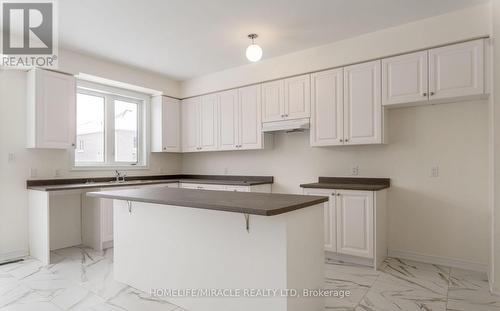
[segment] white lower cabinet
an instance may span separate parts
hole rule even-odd
[[[336,198],[337,240],[337,253],[369,258],[373,258],[374,234],[373,230],[374,214],[374,206],[373,202],[374,192],[370,191],[361,191],[339,190],[336,193]]]
[[[375,268],[379,267],[387,255],[386,232],[386,205],[385,200],[386,190],[376,191],[344,190],[304,188],[304,194],[308,195],[329,196],[329,202],[325,203],[324,212],[324,245],[326,251],[334,253],[334,257],[347,261],[351,261],[368,264],[374,266]]]

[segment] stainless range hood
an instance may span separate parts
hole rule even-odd
[[[310,118],[302,118],[304,119],[284,120],[277,121],[271,122],[267,122],[263,123],[262,128],[262,132],[289,131],[299,131],[308,130],[310,127]]]

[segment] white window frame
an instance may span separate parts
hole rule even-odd
[[[85,94],[104,97],[105,101],[104,140],[104,162],[76,162],[75,159],[76,146],[70,154],[72,166],[72,170],[113,170],[120,169],[124,170],[139,169],[149,169],[149,128],[147,127],[149,116],[149,108],[150,97],[149,95],[96,83],[87,81],[79,80],[77,83],[77,93]],[[138,104],[137,116],[138,114],[137,127],[138,132],[137,139],[137,162],[115,162],[115,139],[114,116],[114,100],[121,100]]]

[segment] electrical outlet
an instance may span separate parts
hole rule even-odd
[[[38,172],[36,168],[30,168],[30,177],[32,178],[36,178],[38,174]]]
[[[435,166],[431,168],[431,173],[430,177],[434,178],[439,177],[439,166]]]
[[[54,176],[57,177],[61,177],[61,169],[55,169]]]
[[[15,159],[15,154],[13,153],[8,153],[8,162],[13,162]]]
[[[357,165],[355,165],[351,167],[351,175],[354,176],[358,176],[359,174],[359,166]]]

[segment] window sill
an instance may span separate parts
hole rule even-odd
[[[133,165],[117,166],[92,166],[88,165],[90,166],[74,166],[69,170],[74,171],[111,171],[120,170],[124,171],[133,170],[147,170],[149,169],[149,165],[139,165],[131,166]]]

